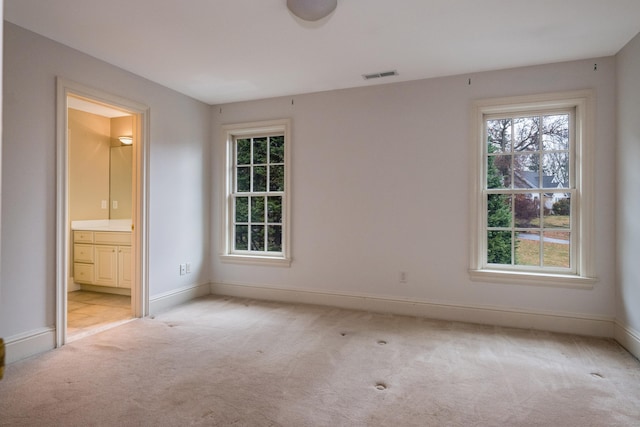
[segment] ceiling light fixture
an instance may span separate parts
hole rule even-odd
[[[133,142],[133,138],[130,136],[122,136],[118,137],[119,141],[124,145],[131,145]]]
[[[337,0],[287,0],[287,7],[294,15],[306,21],[316,21],[325,17],[335,10],[337,4]]]

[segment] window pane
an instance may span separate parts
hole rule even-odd
[[[512,256],[511,247],[512,235],[510,231],[488,231],[487,240],[487,262],[495,264],[511,264]]]
[[[515,250],[516,254],[515,259],[516,260],[515,264],[517,265],[540,266],[540,233],[538,232],[532,233],[526,232],[518,232],[517,237]]]
[[[284,136],[271,136],[270,139],[270,163],[284,163]]]
[[[264,256],[266,252],[270,252],[276,257],[280,257],[288,251],[284,237],[288,237],[285,229],[288,219],[286,213],[287,199],[285,177],[287,171],[285,146],[290,142],[285,140],[286,121],[274,121],[273,131],[265,131],[264,127],[243,126],[239,125],[229,129],[227,134],[232,138],[227,145],[228,152],[227,167],[229,171],[227,187],[225,217],[227,228],[225,232],[227,255],[240,254],[256,257]]]
[[[570,268],[570,232],[549,231],[551,232],[544,232],[543,251],[544,251],[543,260],[544,266],[551,267],[557,267]]]
[[[527,154],[523,155],[518,155],[514,156],[514,188],[540,188],[540,176],[539,172],[540,162],[540,156],[537,154]]]
[[[253,169],[253,192],[267,192],[267,178],[266,173],[267,171],[266,166],[255,166]]]
[[[524,194],[515,194],[514,200],[515,227],[524,228],[539,227],[540,223],[540,193],[526,193]]]
[[[278,197],[268,197],[267,215],[269,223],[282,223],[282,197],[276,196]]]
[[[486,122],[487,132],[487,137],[488,145],[487,149],[489,153],[509,153],[511,150],[511,119],[500,119],[498,120],[489,120]]]
[[[268,244],[267,250],[269,251],[282,252],[282,227],[278,225],[270,225],[268,228],[268,239],[267,246]]]
[[[478,270],[517,272],[543,276],[557,274],[581,276],[582,265],[574,261],[580,257],[582,239],[574,238],[584,215],[590,220],[590,209],[583,210],[578,204],[582,199],[583,183],[590,184],[590,180],[577,180],[584,159],[589,160],[592,149],[583,141],[585,117],[583,108],[578,108],[573,99],[557,100],[555,95],[544,99],[544,103],[535,102],[524,96],[513,104],[482,103],[475,111],[483,116],[484,127],[476,130],[483,148],[475,152],[474,159],[481,168],[476,178],[481,180],[475,199],[485,210],[479,213],[487,218],[471,224],[474,232],[472,249]],[[591,189],[587,187],[584,198],[589,202]],[[588,171],[584,174],[588,177],[593,174]]]
[[[543,117],[543,150],[569,150],[569,114],[562,114],[560,115],[549,115]]]
[[[246,165],[250,164],[251,160],[251,144],[250,139],[238,139],[237,142],[237,165]]]
[[[248,205],[249,197],[237,197],[235,200],[235,221],[239,223],[244,222],[248,222]]]
[[[251,230],[251,250],[256,251],[265,251],[265,235],[264,231],[265,227],[264,225],[252,225]]]
[[[266,136],[261,138],[254,138],[253,159],[253,164],[267,164],[267,140]]]
[[[251,222],[258,223],[264,223],[265,221],[264,197],[251,197]]]
[[[511,184],[511,155],[498,155],[496,156],[488,156],[487,169],[487,181],[486,185],[488,189],[499,188],[510,188]]]
[[[487,201],[487,227],[511,227],[512,212],[511,209],[511,196],[502,194],[489,194]]]
[[[284,191],[284,165],[276,165],[274,166],[270,166],[270,178],[269,191]]]
[[[250,167],[237,167],[237,177],[236,182],[237,188],[236,192],[246,192],[250,191],[251,169]]]
[[[545,188],[569,188],[569,157],[568,152],[555,152],[553,153],[546,153],[542,155],[543,165],[543,184]]]
[[[535,151],[539,150],[540,119],[537,115],[533,117],[522,117],[513,119],[514,129],[514,151]]]
[[[570,220],[571,200],[568,193],[550,193],[545,194],[544,225],[545,228],[570,228]]]
[[[248,226],[244,225],[235,225],[235,250],[248,250]]]

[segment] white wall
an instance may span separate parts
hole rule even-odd
[[[202,103],[16,26],[5,22],[4,45],[4,152],[2,167],[2,248],[0,318],[0,336],[9,339],[53,326],[55,318],[55,296],[56,122],[56,75],[72,81],[150,106],[150,132],[149,277],[151,298],[188,286],[209,281],[209,219],[210,107]],[[179,276],[179,263],[192,262],[192,275]]]
[[[615,59],[610,57],[581,61],[312,94],[222,105],[213,109],[214,215],[212,234],[212,277],[214,284],[250,285],[294,290],[388,298],[539,313],[568,314],[612,321],[614,316],[615,184]],[[596,271],[599,281],[591,290],[471,282],[467,271],[469,264],[469,135],[471,102],[475,99],[594,88],[597,103],[596,142]],[[219,207],[223,176],[224,142],[219,131],[222,124],[292,117],[292,247],[293,263],[290,268],[256,267],[221,263],[218,257],[221,213]],[[408,284],[399,284],[399,271],[408,272]]]
[[[635,351],[636,356],[640,357],[640,199],[640,80],[640,33],[617,54],[618,86],[618,152],[617,177],[618,181],[617,244],[618,269],[617,318],[620,325],[624,330],[617,337],[631,350]]]
[[[3,122],[2,117],[3,85],[0,85],[0,236],[2,231],[1,224],[2,187],[2,148],[4,144],[3,139]],[[4,21],[3,17],[4,7],[4,0],[0,0],[0,81],[3,81],[3,50]],[[0,306],[1,306],[3,297],[2,294],[2,287],[1,264],[0,262]],[[0,258],[1,256],[1,247],[0,249]]]

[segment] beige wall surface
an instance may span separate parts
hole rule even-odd
[[[123,136],[133,136],[133,116],[125,116],[123,117],[116,117],[110,119],[111,146],[120,146],[122,145],[118,138],[118,137]]]
[[[110,149],[110,198],[109,219],[132,219],[132,146],[112,146]]]
[[[110,183],[109,219],[132,219],[132,173],[133,167],[132,150],[137,141],[134,141],[133,145],[123,146],[117,137],[124,136],[133,136],[133,116],[111,118],[111,146]]]
[[[71,221],[78,220],[109,219],[109,208],[102,208],[102,201],[109,201],[109,179],[111,123],[109,118],[69,108],[68,113],[69,143],[69,217]]]

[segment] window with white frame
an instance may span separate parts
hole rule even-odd
[[[593,279],[592,181],[590,116],[591,96],[589,92],[569,93],[480,101],[474,106],[475,134],[473,139],[474,165],[473,235],[471,276],[478,279],[525,281],[529,283],[548,282],[589,286]]]
[[[289,182],[288,178],[290,142],[288,120],[273,121],[224,126],[227,149],[227,161],[225,227],[224,233],[225,238],[223,259],[229,261],[274,264],[286,264],[290,263],[289,246]]]

